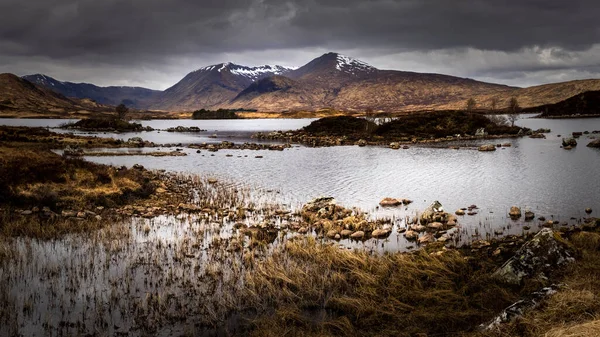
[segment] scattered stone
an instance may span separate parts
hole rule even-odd
[[[535,217],[535,216],[534,212],[530,211],[526,211],[525,214],[525,219],[526,221],[530,221],[534,219]]]
[[[329,230],[326,235],[328,238],[333,239],[337,234],[338,236],[338,232],[335,230]]]
[[[371,234],[372,237],[376,238],[380,238],[388,236],[390,234],[390,230],[388,229],[375,229]]]
[[[392,149],[396,149],[394,150],[400,149],[400,144],[396,142],[393,142],[389,144],[389,147]]]
[[[20,214],[25,216],[30,215],[33,213],[31,210],[22,210]]]
[[[587,147],[596,148],[600,148],[600,139],[596,139],[592,141],[587,145]]]
[[[439,230],[443,228],[444,225],[442,223],[438,222],[432,222],[427,225],[427,228],[435,230]]]
[[[418,238],[417,242],[420,244],[424,244],[436,241],[435,237],[431,233],[427,233],[419,238]]]
[[[210,184],[215,184],[219,181],[215,178],[208,178],[207,182]]]
[[[348,237],[352,235],[353,231],[351,230],[344,229],[346,230],[342,230],[340,233],[342,237]]]
[[[301,227],[298,231],[298,233],[302,234],[306,234],[308,231],[309,230],[305,227]]]
[[[585,213],[590,214],[592,213],[592,209],[590,208],[586,208],[585,211]]]
[[[461,216],[465,215],[465,211],[461,209],[457,209],[459,210],[456,210],[455,214]]]
[[[357,141],[356,144],[357,145],[360,147],[363,147],[367,145],[367,141],[363,139],[361,139]]]

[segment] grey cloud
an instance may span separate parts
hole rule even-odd
[[[466,49],[479,51],[487,58],[492,51],[508,55],[494,55],[497,59],[481,61],[471,54],[469,60],[490,67],[487,71],[464,64],[459,65],[459,75],[486,75],[508,71],[538,71],[598,62],[597,57],[582,61],[578,55],[600,42],[600,24],[596,0],[486,0],[287,0],[230,0],[208,1],[180,0],[0,0],[0,70],[11,71],[8,62],[20,64],[12,72],[24,71],[25,65],[35,64],[34,60],[44,59],[46,63],[54,63],[65,77],[76,77],[76,72],[92,75],[105,76],[100,68],[112,67],[133,76],[134,72],[149,69],[184,73],[184,67],[197,68],[201,66],[233,59],[241,63],[262,57],[264,62],[287,63],[285,58],[307,50],[350,51],[349,55],[371,59],[389,58],[383,63],[398,67],[408,63],[388,60],[395,55],[406,53],[440,53],[439,57],[429,57],[431,63],[452,61]],[[540,58],[532,58],[530,63],[517,61],[512,55],[528,54],[533,47],[551,51],[550,59],[565,61],[550,65]],[[422,63],[406,70],[428,69],[424,60],[416,60]],[[431,68],[440,68],[439,64],[430,63]],[[305,62],[319,54],[313,54]]]

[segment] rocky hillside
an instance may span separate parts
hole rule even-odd
[[[71,99],[59,94],[34,84],[13,74],[5,73],[0,75],[0,114],[7,116],[20,116],[27,114],[68,115],[74,113],[85,113],[95,111],[106,111],[110,108],[88,100]]]
[[[142,108],[148,105],[150,100],[156,95],[160,93],[160,91],[137,87],[116,86],[102,87],[87,83],[83,83],[63,82],[42,74],[24,76],[23,78],[37,85],[61,94],[69,98],[90,99],[102,104],[115,106],[123,103],[132,108]]]

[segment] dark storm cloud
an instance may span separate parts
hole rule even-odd
[[[215,1],[165,0],[0,0],[0,70],[7,71],[10,64],[19,64],[13,72],[22,71],[27,66],[41,59],[47,65],[54,62],[57,69],[71,75],[76,71],[102,75],[103,70],[93,68],[113,66],[119,69],[136,68],[168,69],[179,58],[206,60],[201,66],[225,56],[256,54],[270,62],[286,63],[267,53],[271,50],[288,52],[314,50],[353,51],[353,56],[373,59],[405,53],[428,53],[441,51],[452,60],[448,53],[461,54],[466,49],[515,53],[531,47],[551,48],[554,58],[571,58],[570,53],[588,50],[600,41],[600,27],[596,0],[524,0],[520,1],[494,0],[481,1],[473,0],[296,0],[221,0]],[[554,63],[520,64],[533,70],[557,67]],[[381,62],[387,64],[402,66],[399,62]]]
[[[439,49],[470,46],[477,49],[513,50],[532,45],[562,46],[567,49],[583,49],[598,41],[600,33],[596,0],[566,1],[562,0],[524,1],[427,0],[381,1],[332,0],[258,1],[236,0],[203,1],[117,0],[3,0],[0,6],[0,40],[6,52],[24,55],[41,55],[58,58],[82,54],[93,56],[120,57],[127,55],[169,55],[183,53],[325,46],[340,48]]]

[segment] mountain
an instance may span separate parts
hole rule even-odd
[[[152,102],[149,107],[153,109],[168,110],[186,110],[190,111],[202,108],[211,108],[228,103],[232,99],[254,82],[263,78],[278,75],[284,75],[290,72],[292,69],[280,66],[272,66],[268,65],[256,67],[248,67],[231,63],[223,63],[202,68],[188,74],[182,80],[158,95]]]
[[[291,109],[299,109],[314,110],[325,107],[341,110],[360,110],[371,109],[393,111],[435,108],[440,105],[465,100],[476,95],[511,91],[514,88],[503,85],[487,83],[468,79],[444,75],[386,70],[380,70],[361,61],[336,53],[328,53],[285,75],[294,81],[279,90],[271,90],[267,92],[260,92],[257,86],[248,87],[223,107],[234,108],[247,108],[272,111],[279,111]]]
[[[65,115],[73,113],[86,113],[92,111],[105,111],[109,108],[88,100],[72,99],[68,98],[63,95],[34,84],[13,74],[5,73],[0,75],[0,113],[9,114],[13,115],[26,113],[37,114],[37,113],[44,114]]]
[[[169,111],[191,111],[201,109],[255,109],[261,111],[314,111],[324,108],[346,111],[364,111],[368,109],[396,112],[422,110],[465,109],[467,99],[474,98],[479,109],[490,109],[495,101],[495,109],[506,108],[511,97],[516,97],[521,107],[525,108],[556,103],[583,92],[593,90],[600,90],[600,80],[585,80],[556,83],[524,88],[488,83],[466,78],[430,73],[421,73],[378,69],[364,62],[336,53],[327,53],[296,69],[277,66],[248,67],[231,63],[222,63],[201,68],[188,74],[179,82],[162,92],[136,87],[99,87],[92,84],[61,82],[44,75],[33,75],[24,77],[39,85],[70,97],[89,98],[103,104],[116,105],[124,101],[131,107]]]
[[[123,103],[132,108],[141,108],[145,107],[153,96],[161,93],[159,91],[138,87],[114,86],[102,87],[86,83],[81,83],[63,82],[42,74],[36,74],[23,76],[23,78],[35,84],[63,95],[71,98],[90,99],[102,104],[115,106],[119,104]]]

